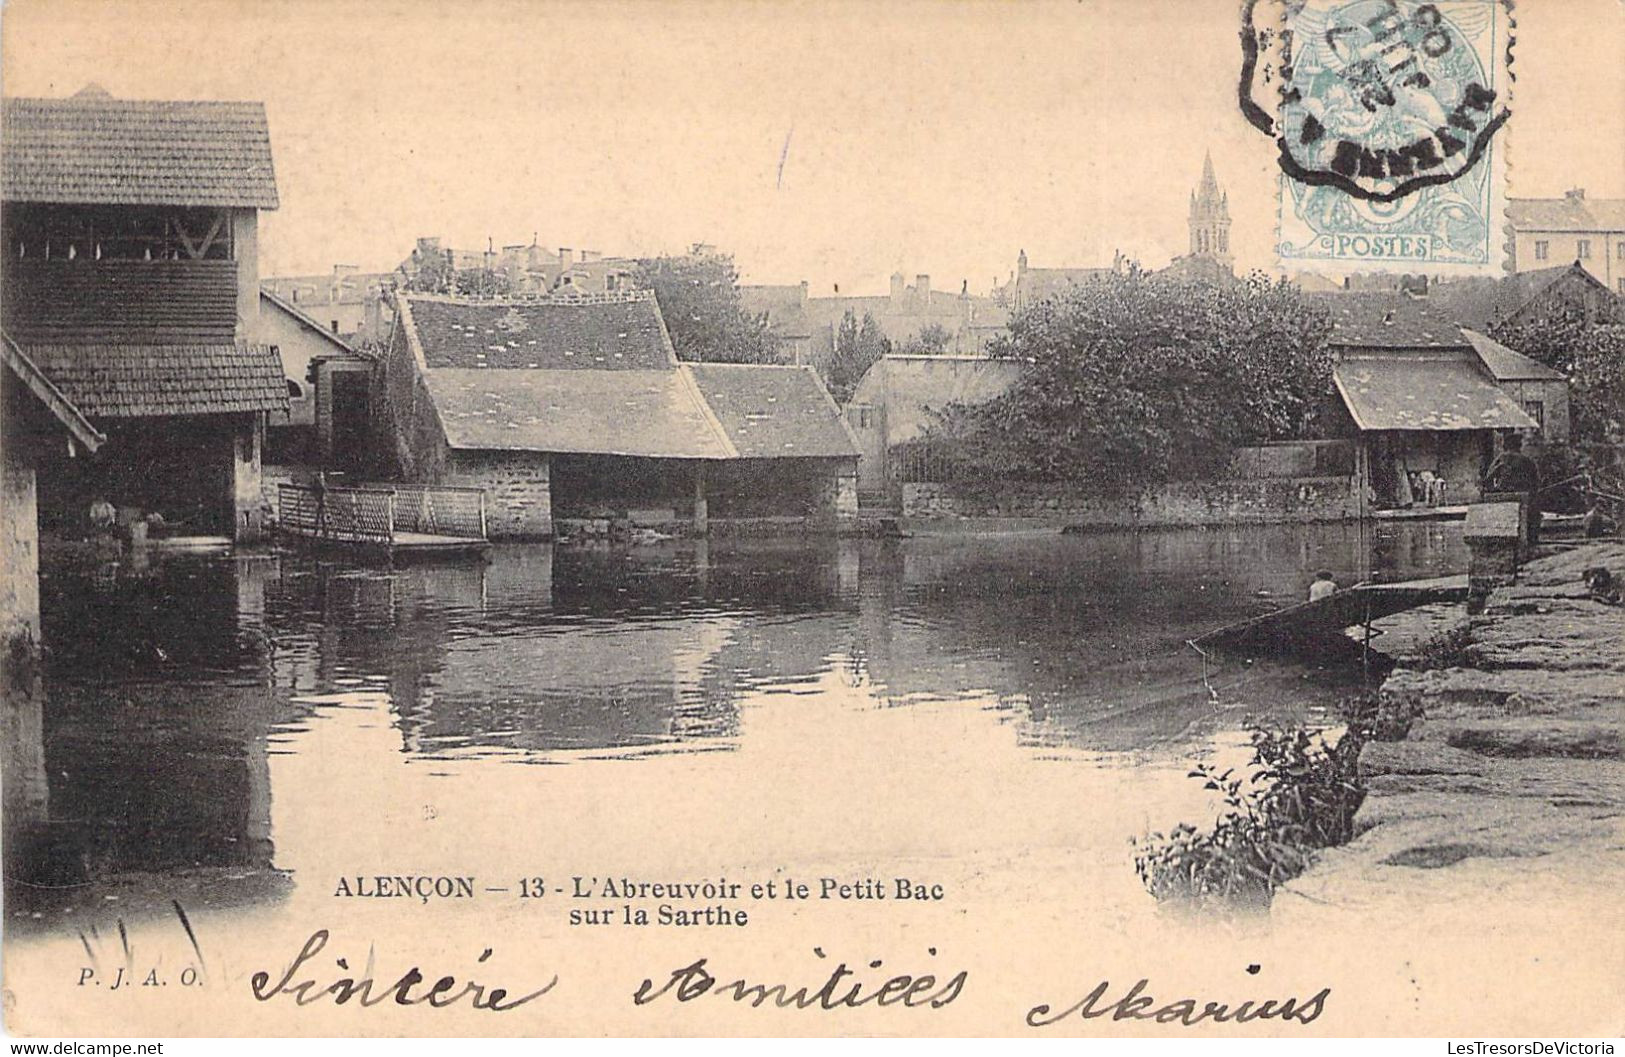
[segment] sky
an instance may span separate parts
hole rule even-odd
[[[1084,0],[1074,3],[827,2],[515,3],[462,0],[202,0],[10,0],[0,12],[4,94],[66,96],[94,80],[118,97],[262,99],[268,112],[282,207],[262,219],[261,274],[321,274],[338,262],[387,271],[425,234],[462,249],[531,241],[626,256],[681,251],[700,241],[731,251],[746,282],[809,282],[813,294],[883,292],[891,272],[930,273],[935,288],[983,292],[1009,275],[1022,248],[1034,266],[1103,266],[1118,250],[1153,267],[1186,250],[1188,201],[1209,150],[1233,212],[1232,241],[1239,268],[1272,267],[1276,188],[1273,144],[1246,125],[1236,106],[1238,4],[1232,0]],[[1510,150],[1512,195],[1551,196],[1580,185],[1593,197],[1625,197],[1625,0],[1519,0]]]

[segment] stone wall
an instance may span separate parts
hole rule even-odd
[[[551,537],[554,533],[550,479],[550,464],[547,454],[533,452],[469,451],[453,450],[449,455],[435,483],[449,486],[479,488],[485,491],[487,534],[492,539],[539,539]]]
[[[1030,518],[1083,527],[1115,528],[1336,521],[1359,516],[1359,495],[1352,477],[1301,477],[1166,483],[1135,496],[1105,497],[1065,485],[1006,482],[951,484],[903,484],[903,516],[911,518]]]

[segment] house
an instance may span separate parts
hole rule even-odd
[[[400,287],[417,286],[425,269],[444,269],[452,273],[465,272],[489,273],[498,287],[492,293],[531,295],[553,292],[592,294],[630,289],[636,285],[640,265],[636,259],[607,256],[597,251],[560,248],[555,252],[543,248],[536,243],[504,245],[499,251],[493,246],[483,250],[460,250],[442,246],[439,237],[419,237],[412,251],[391,274],[392,285]]]
[[[847,421],[857,439],[861,453],[858,466],[858,486],[861,493],[891,499],[897,484],[911,475],[913,454],[905,447],[935,426],[949,406],[982,404],[1003,394],[1016,381],[1020,365],[1013,361],[961,355],[892,355],[875,362],[863,375],[845,409]]]
[[[806,362],[826,366],[831,360],[841,324],[849,311],[860,324],[866,315],[872,317],[892,345],[901,352],[928,330],[946,336],[943,351],[956,354],[980,354],[991,341],[1006,331],[1010,310],[990,297],[971,295],[965,282],[957,293],[933,289],[929,274],[918,274],[911,286],[902,272],[891,275],[889,293],[882,295],[810,297],[803,303],[807,329],[810,333]]]
[[[409,293],[398,298],[398,324],[380,376],[381,408],[400,473],[410,481],[482,488],[487,493],[487,527],[492,538],[538,538],[602,530],[608,524],[695,534],[778,523],[833,530],[856,515],[856,444],[811,368],[678,363],[652,291],[485,300]]]
[[[1071,289],[1087,284],[1107,275],[1121,273],[1126,266],[1126,261],[1121,254],[1117,254],[1111,267],[1030,267],[1025,249],[1018,252],[1017,266],[1009,281],[995,290],[995,298],[1015,311],[1024,310],[1041,301],[1064,294]]]
[[[278,352],[288,392],[288,410],[269,414],[265,461],[280,464],[307,464],[339,469],[354,469],[366,450],[370,417],[370,376],[376,357],[361,351],[294,304],[262,286],[260,332],[263,340]]]
[[[774,342],[782,362],[803,366],[813,362],[813,328],[808,315],[808,282],[793,285],[742,285],[738,287],[741,310],[750,316],[765,319],[770,339]]]
[[[1435,489],[1432,501],[1454,504],[1476,501],[1480,494],[1479,484],[1496,451],[1499,436],[1512,431],[1532,432],[1541,426],[1519,403],[1528,383],[1543,386],[1557,380],[1531,375],[1538,365],[1476,333],[1468,333],[1423,300],[1403,293],[1339,293],[1305,295],[1328,310],[1332,321],[1333,380],[1340,399],[1338,421],[1331,432],[1358,440],[1359,472],[1379,508],[1404,507],[1426,501],[1425,481],[1444,481],[1443,491]]]
[[[0,169],[5,267],[0,323],[7,341],[107,440],[92,456],[80,445],[53,445],[36,465],[40,522],[73,530],[82,525],[90,503],[105,498],[129,518],[156,513],[179,531],[252,541],[264,535],[259,496],[265,414],[288,409],[287,387],[276,351],[258,341],[257,211],[277,208],[277,193],[265,112],[262,103],[116,100],[94,85],[69,99],[5,99]]]
[[[1589,199],[1582,187],[1568,190],[1561,198],[1508,198],[1506,213],[1512,233],[1511,269],[1516,272],[1539,270],[1564,261],[1575,261],[1614,293],[1625,294],[1625,199]]]
[[[1588,320],[1610,322],[1625,320],[1625,301],[1576,260],[1569,264],[1517,272],[1500,278],[1466,278],[1436,282],[1425,290],[1430,303],[1441,313],[1462,326],[1486,333],[1502,325],[1516,326],[1536,323],[1571,311]]]
[[[302,312],[335,335],[355,345],[368,345],[386,340],[392,321],[392,311],[387,294],[395,285],[394,273],[362,273],[356,265],[335,264],[331,274],[265,277],[261,281],[262,289]]]

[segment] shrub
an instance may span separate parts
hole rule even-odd
[[[1199,904],[1266,905],[1277,887],[1304,872],[1318,849],[1345,843],[1352,837],[1354,817],[1366,794],[1357,769],[1362,736],[1352,727],[1333,743],[1324,734],[1301,727],[1258,726],[1251,730],[1252,756],[1247,775],[1237,776],[1233,768],[1220,773],[1200,763],[1189,774],[1220,795],[1224,809],[1208,831],[1186,823],[1136,842],[1135,868],[1150,893],[1159,900],[1181,900]]]

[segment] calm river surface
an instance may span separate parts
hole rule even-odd
[[[1223,663],[1207,674],[1186,639],[1301,594],[1319,567],[1346,584],[1374,570],[1427,577],[1466,568],[1459,524],[1415,523],[1091,535],[972,536],[810,544],[676,544],[620,551],[501,545],[487,563],[376,569],[287,553],[259,556],[158,555],[108,568],[48,559],[43,584],[46,701],[7,756],[29,838],[8,851],[8,916],[56,918],[107,898],[129,906],[201,876],[204,901],[264,902],[365,869],[465,869],[500,856],[493,818],[523,812],[529,853],[591,848],[634,862],[645,854],[705,871],[708,842],[725,862],[746,862],[756,842],[811,861],[850,856],[958,855],[1027,837],[959,831],[942,801],[962,789],[983,797],[1096,799],[1091,781],[1158,782],[1168,795],[1107,802],[1091,824],[1113,848],[1185,803],[1185,762],[1234,734],[1247,714],[1324,715],[1359,677],[1263,661]],[[846,789],[854,803],[839,811],[799,800],[797,789]],[[722,800],[743,813],[726,824],[716,821]]]

